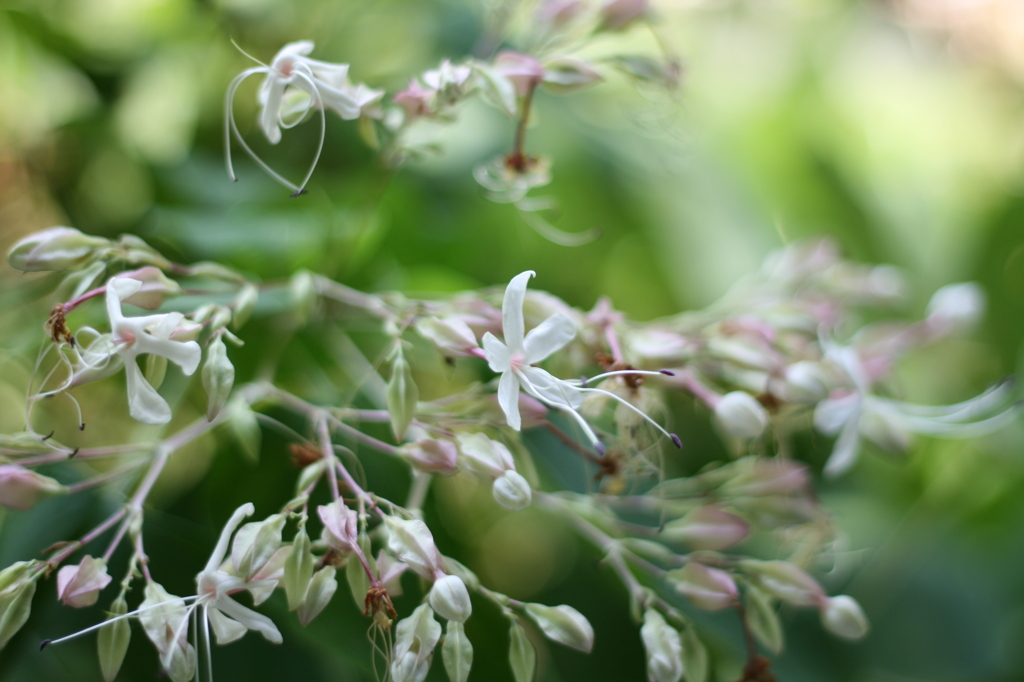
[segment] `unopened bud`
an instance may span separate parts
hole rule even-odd
[[[698,608],[706,610],[716,610],[736,605],[738,598],[738,590],[732,577],[725,571],[691,561],[682,568],[666,574],[674,583],[675,590],[685,596]]]
[[[251,316],[256,306],[259,296],[259,290],[254,284],[246,284],[239,292],[232,303],[233,315],[231,324],[233,329],[237,330],[243,326]]]
[[[532,488],[525,478],[514,470],[510,469],[505,472],[494,481],[492,488],[492,495],[497,503],[510,510],[519,510],[527,508],[532,500]]]
[[[211,422],[221,411],[230,396],[235,376],[235,369],[227,356],[226,347],[221,335],[216,335],[208,345],[206,361],[202,370],[202,383],[208,397],[207,418]]]
[[[494,61],[494,70],[500,75],[505,77],[512,83],[517,95],[524,96],[544,79],[544,68],[539,61],[527,55],[511,51],[506,51],[498,55]]]
[[[768,416],[766,411],[756,399],[748,393],[741,391],[733,391],[722,396],[715,407],[715,421],[724,432],[733,437],[747,439],[759,437],[764,431],[768,423]]]
[[[595,70],[590,64],[579,60],[568,58],[561,58],[546,63],[543,78],[543,84],[546,90],[559,94],[568,94],[585,89],[604,80],[600,73]]]
[[[593,649],[594,633],[591,623],[578,611],[569,605],[561,605],[553,607],[534,603],[526,603],[525,608],[526,612],[540,628],[546,637],[551,640],[581,651],[588,653]]]
[[[648,0],[609,0],[600,8],[600,14],[602,21],[600,28],[604,30],[614,31],[623,29],[640,17],[648,10]]]
[[[472,645],[466,636],[463,623],[449,619],[446,629],[445,640],[442,646],[442,653],[445,669],[451,682],[467,682],[473,659],[473,649]]]
[[[100,628],[97,638],[97,649],[102,673],[105,680],[111,682],[116,678],[125,657],[131,638],[131,629],[127,618],[119,618],[127,613],[127,604],[122,594],[115,600],[108,610],[108,622]]]
[[[555,28],[561,28],[570,22],[584,10],[587,6],[580,0],[546,0],[539,7],[537,11],[539,20],[548,23]]]
[[[106,562],[102,559],[94,559],[90,556],[85,556],[78,566],[71,565],[62,567],[58,573],[57,580],[57,587],[58,597],[64,605],[80,608],[94,605],[98,599],[99,593],[112,580],[106,571]]]
[[[160,307],[166,298],[179,295],[182,291],[181,286],[176,282],[168,278],[158,267],[148,266],[137,270],[119,275],[116,278],[127,278],[142,282],[142,286],[134,293],[122,299],[122,302],[149,310],[154,310]]]
[[[42,562],[27,561],[16,563],[0,572],[0,650],[17,633],[27,620],[31,611],[31,604],[36,588],[36,582],[43,573],[37,569]]]
[[[468,325],[460,318],[453,316],[442,318],[422,318],[416,322],[415,328],[423,336],[434,343],[445,356],[467,356],[472,354],[472,350],[478,348],[478,342],[475,335]]]
[[[841,595],[826,599],[821,609],[822,624],[829,632],[845,639],[854,640],[862,638],[869,631],[869,624],[865,615],[859,604],[851,597],[844,595]]]
[[[644,614],[644,622],[640,631],[647,658],[647,670],[649,679],[653,682],[679,682],[683,674],[682,647],[679,632],[667,624],[661,614],[653,609],[648,609]]]
[[[469,618],[472,612],[472,606],[469,594],[464,582],[460,577],[453,575],[447,575],[435,581],[429,595],[429,601],[430,605],[436,613],[449,620],[463,623]]]
[[[795,606],[819,606],[825,597],[823,590],[813,578],[795,564],[783,561],[766,561],[746,560],[739,563],[740,568],[758,585],[773,597]]]
[[[41,499],[67,491],[58,481],[15,464],[0,465],[0,506],[18,510],[28,510]]]
[[[718,551],[733,546],[747,537],[749,529],[745,520],[716,507],[704,506],[693,510],[681,518],[667,523],[661,534],[664,539],[684,543],[693,549]]]
[[[87,236],[76,229],[68,227],[54,227],[28,236],[15,243],[8,254],[8,261],[13,268],[24,271],[62,271],[88,259],[97,248],[108,245],[109,241],[105,239]]]
[[[432,580],[441,567],[441,557],[435,546],[431,532],[424,522],[418,519],[406,520],[389,515],[385,517],[384,523],[388,530],[388,549],[415,572],[428,580]]]
[[[984,312],[986,303],[985,291],[975,282],[946,285],[934,293],[927,307],[927,322],[942,332],[957,330],[968,330],[977,324]]]
[[[737,461],[733,466],[739,470],[738,474],[726,482],[722,487],[722,491],[733,497],[755,497],[798,494],[807,490],[809,478],[806,466],[788,459],[774,458],[749,457]]]
[[[326,566],[314,575],[307,590],[304,601],[297,609],[297,615],[301,624],[305,627],[323,610],[330,601],[337,588],[336,569],[331,566]]]
[[[317,294],[315,280],[310,272],[303,270],[294,274],[289,285],[289,292],[293,307],[301,322],[306,323],[315,305]]]
[[[310,550],[311,542],[304,528],[297,532],[292,544],[291,551],[285,563],[283,582],[289,610],[294,611],[304,602],[306,594],[313,576],[315,558]]]
[[[510,452],[505,445],[489,438],[481,433],[459,433],[457,438],[463,462],[468,470],[483,478],[494,479],[500,476],[506,471],[514,468],[514,461]]]
[[[809,361],[801,361],[788,366],[785,371],[785,377],[783,387],[783,398],[788,402],[804,404],[814,404],[828,397],[829,389],[827,375],[821,364]]]
[[[414,467],[421,472],[447,475],[455,473],[458,461],[458,448],[454,443],[448,440],[423,439],[403,447],[402,451]]]
[[[340,551],[347,552],[356,551],[358,540],[358,513],[346,506],[341,498],[330,504],[318,507],[318,513],[324,524],[324,528],[321,538],[331,548]]]
[[[407,430],[415,416],[418,399],[418,389],[413,378],[411,369],[400,347],[392,361],[391,376],[387,386],[386,400],[395,439],[400,442],[404,440]]]

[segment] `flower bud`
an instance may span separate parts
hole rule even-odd
[[[514,468],[514,461],[510,452],[505,445],[489,438],[481,433],[460,433],[457,437],[463,463],[469,471],[483,478],[494,479],[500,476],[506,471]]]
[[[235,371],[233,365],[227,356],[225,344],[221,335],[216,335],[207,346],[207,357],[202,372],[202,383],[208,397],[207,418],[211,422],[218,415],[230,396],[235,376]]]
[[[732,497],[754,497],[798,494],[807,490],[809,479],[806,466],[788,459],[774,458],[749,457],[737,461],[733,466],[740,472],[722,486],[722,491]]]
[[[301,624],[305,627],[324,609],[331,599],[337,588],[336,569],[332,566],[326,566],[316,573],[311,580],[304,599],[297,609],[297,615]]]
[[[134,271],[117,275],[117,279],[124,278],[131,279],[142,282],[142,286],[134,293],[122,299],[122,303],[126,303],[149,310],[155,310],[161,306],[167,296],[178,296],[182,291],[179,284],[165,276],[162,270],[153,266],[148,266]]]
[[[427,473],[450,475],[456,472],[458,460],[458,448],[454,443],[448,440],[423,439],[403,447],[402,451],[411,463],[417,470]]]
[[[8,261],[13,268],[23,271],[62,271],[90,258],[96,248],[108,245],[109,241],[105,239],[87,236],[76,229],[68,227],[54,227],[28,236],[15,243],[8,254]]]
[[[432,580],[441,568],[441,557],[434,543],[431,532],[422,520],[405,520],[390,515],[385,517],[384,523],[388,530],[388,549],[421,577]]]
[[[941,332],[946,333],[950,331],[969,329],[975,326],[985,311],[986,299],[984,291],[978,284],[971,282],[946,285],[934,293],[927,307],[927,322]]]
[[[818,606],[825,597],[823,590],[814,579],[796,565],[783,561],[766,561],[746,560],[739,563],[741,569],[758,585],[773,597],[795,606]]]
[[[391,674],[394,682],[422,682],[427,675],[434,650],[441,636],[441,625],[433,618],[433,612],[429,606],[425,604],[419,607],[408,617],[399,621],[396,627],[394,651],[391,666]]]
[[[448,620],[463,623],[470,617],[472,610],[472,604],[465,584],[462,579],[454,575],[447,575],[435,581],[429,595],[429,603],[435,612]]]
[[[736,605],[738,598],[738,591],[734,581],[728,573],[720,569],[713,568],[691,561],[682,568],[670,572],[666,575],[674,582],[675,589],[686,597],[698,608],[706,610],[716,610]]]
[[[824,369],[819,363],[808,361],[800,361],[788,366],[785,371],[785,377],[781,396],[788,402],[804,404],[814,404],[826,398],[830,392],[826,373]]]
[[[465,633],[463,623],[449,619],[446,630],[445,640],[442,647],[443,662],[450,681],[455,682],[467,682],[473,659],[473,648]]]
[[[585,89],[604,80],[600,73],[586,62],[569,58],[560,58],[546,63],[543,78],[543,84],[546,90],[559,94],[568,94]]]
[[[494,61],[494,70],[500,75],[508,79],[513,85],[517,95],[524,96],[541,82],[545,73],[544,68],[539,61],[527,55],[511,51],[506,51],[499,54]]]
[[[0,572],[0,650],[17,633],[27,620],[31,611],[31,604],[36,588],[36,582],[43,572],[35,569],[42,565],[41,562],[27,561],[16,563]]]
[[[315,558],[310,549],[311,543],[304,527],[296,533],[291,550],[285,563],[283,582],[289,610],[294,611],[304,602],[313,574]]]
[[[505,472],[494,481],[492,488],[492,495],[498,504],[510,510],[519,510],[527,508],[530,504],[532,499],[532,488],[525,478],[514,470],[510,469]]]
[[[532,682],[536,665],[536,651],[526,635],[523,627],[517,622],[512,622],[510,629],[510,642],[509,661],[515,682]]]
[[[307,271],[303,270],[294,274],[289,284],[289,293],[293,307],[301,322],[306,323],[315,305],[317,297],[316,284],[312,274]]]
[[[85,556],[78,566],[71,565],[62,567],[58,573],[57,580],[57,587],[58,597],[64,605],[80,608],[94,605],[98,599],[99,593],[112,580],[106,571],[106,562],[102,559],[94,559],[90,556]]]
[[[287,519],[284,514],[275,514],[260,522],[254,522],[243,525],[236,531],[231,548],[231,563],[240,577],[249,580],[260,572],[281,547],[282,531]]]
[[[600,29],[611,31],[621,30],[643,15],[648,10],[648,0],[609,0],[600,8],[600,14],[602,21]]]
[[[416,330],[423,336],[434,343],[443,354],[451,357],[472,355],[472,350],[478,348],[478,342],[474,333],[463,320],[455,316],[449,316],[442,319],[432,317],[419,319],[415,325]]]
[[[330,548],[344,552],[355,551],[358,545],[358,513],[346,506],[343,500],[339,499],[330,504],[318,507],[318,513],[325,526],[321,538]]]
[[[418,399],[418,389],[414,381],[411,369],[399,347],[392,362],[391,376],[387,386],[386,401],[393,432],[397,441],[403,441],[407,430],[415,416]]]
[[[733,437],[746,439],[755,438],[761,435],[767,426],[768,422],[768,416],[766,411],[756,399],[748,393],[741,391],[733,391],[722,396],[715,408],[715,421],[724,432]]]
[[[525,608],[526,612],[539,627],[548,639],[587,653],[593,649],[594,631],[588,620],[577,610],[567,605],[561,605],[553,607],[534,603],[526,603]]]
[[[862,638],[869,631],[869,626],[866,616],[857,602],[851,597],[843,595],[825,599],[821,612],[822,625],[830,632],[845,639],[854,640]]]
[[[436,93],[434,89],[425,88],[418,80],[412,79],[408,84],[406,89],[395,94],[392,99],[393,103],[402,107],[406,113],[406,120],[410,121],[416,118],[433,115]]]
[[[679,682],[683,673],[682,648],[679,632],[667,624],[661,614],[653,609],[648,609],[644,614],[644,622],[641,628],[641,636],[647,656],[647,670],[649,679],[653,682]]]
[[[664,539],[684,543],[693,549],[719,551],[732,546],[745,539],[749,532],[747,524],[743,519],[715,507],[705,506],[693,510],[681,518],[667,523],[661,534]]]
[[[127,604],[122,594],[115,600],[108,610],[108,622],[101,627],[97,636],[97,642],[98,656],[103,676],[107,682],[111,682],[116,678],[125,657],[131,638],[131,629],[127,618],[119,618],[127,613]]]
[[[232,328],[236,330],[240,328],[247,322],[255,308],[259,297],[259,291],[257,287],[251,283],[243,286],[232,303],[233,315],[231,324]]]
[[[39,474],[16,464],[0,465],[0,506],[23,511],[29,509],[37,503],[40,499],[65,492],[65,488],[56,480]]]

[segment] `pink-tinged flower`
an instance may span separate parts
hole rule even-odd
[[[158,309],[167,297],[179,295],[182,290],[178,283],[166,277],[161,269],[153,266],[147,266],[140,269],[119,275],[116,277],[140,281],[142,285],[137,292],[123,299],[121,303],[126,303],[150,310]]]
[[[40,499],[64,492],[65,488],[56,480],[39,474],[16,464],[0,465],[0,506],[23,511],[29,509],[37,503]]]
[[[324,524],[322,539],[331,548],[339,551],[348,552],[353,551],[357,548],[358,536],[358,514],[344,504],[343,500],[339,499],[328,505],[318,506],[318,513]]]
[[[542,82],[545,71],[543,65],[533,57],[512,51],[506,51],[499,54],[494,61],[494,72],[508,79],[513,85],[517,95],[524,96]]]
[[[689,562],[681,569],[670,572],[669,577],[673,580],[675,589],[689,599],[696,607],[706,610],[717,610],[735,605],[738,600],[738,591],[735,582],[728,573],[720,569],[713,568],[694,562]]]
[[[684,516],[665,525],[662,535],[665,539],[684,543],[693,549],[719,551],[735,545],[747,537],[749,530],[747,523],[742,519],[717,507],[703,506],[695,509]]]
[[[458,461],[458,449],[454,443],[448,440],[438,439],[422,439],[402,447],[402,451],[417,470],[428,473],[447,475],[455,473]]]
[[[425,87],[416,79],[411,79],[406,89],[394,95],[392,101],[403,108],[406,112],[406,119],[411,120],[421,117],[431,116],[434,112],[435,101],[437,93],[434,89]]]
[[[112,580],[106,571],[106,562],[102,559],[94,559],[90,556],[85,556],[79,565],[62,567],[58,573],[57,580],[57,587],[58,597],[63,604],[77,608],[94,605],[98,599],[99,593]]]
[[[609,0],[599,9],[602,20],[601,29],[606,30],[621,30],[646,13],[648,9],[649,0]]]
[[[537,13],[538,17],[542,22],[550,24],[553,28],[560,28],[566,25],[579,15],[587,6],[580,0],[545,0],[538,8]]]

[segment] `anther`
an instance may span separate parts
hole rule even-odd
[[[79,452],[81,448],[76,448],[68,455],[68,459],[74,458]]]
[[[51,430],[51,432],[45,436],[44,435],[41,439],[42,441],[46,441],[47,440],[53,436],[55,432],[54,430]]]
[[[39,650],[41,651],[48,645],[52,642],[52,639],[45,639],[40,643]]]
[[[660,369],[659,372],[667,376],[675,376],[675,374],[673,371],[665,369]]]
[[[78,427],[80,431],[84,431],[86,425],[83,421]]]
[[[678,449],[682,449],[683,445],[681,440],[677,434],[673,433],[668,434],[675,445]]]

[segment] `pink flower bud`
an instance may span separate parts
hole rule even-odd
[[[422,472],[449,475],[456,472],[458,457],[458,448],[453,442],[446,440],[423,439],[402,447],[403,452],[415,468]]]
[[[600,14],[603,20],[600,29],[613,31],[625,28],[636,19],[646,13],[649,4],[648,0],[609,0],[601,7]]]
[[[434,113],[434,104],[436,96],[436,90],[425,88],[417,79],[411,79],[406,89],[394,95],[393,102],[401,107],[406,111],[407,119],[412,120],[416,118],[430,116]]]
[[[436,547],[430,530],[423,521],[416,519],[408,520],[389,515],[385,517],[384,524],[388,531],[388,549],[401,561],[419,575],[429,580],[437,578],[439,573],[443,574],[441,556]]]
[[[330,547],[337,550],[347,552],[356,550],[358,539],[358,514],[346,506],[343,500],[339,499],[329,505],[319,506],[318,513],[325,526],[321,539]]]
[[[788,459],[751,457],[736,462],[736,466],[740,473],[724,484],[723,491],[734,497],[752,497],[799,494],[806,491],[809,479],[806,466]]]
[[[783,561],[761,561],[749,560],[740,562],[740,566],[752,580],[770,594],[782,601],[795,606],[820,606],[825,598],[824,592],[815,580],[795,564]]]
[[[661,535],[666,539],[684,543],[693,549],[719,551],[732,546],[745,539],[749,532],[748,526],[743,519],[715,507],[699,507],[681,518],[667,523]]]
[[[57,481],[15,464],[0,465],[0,506],[18,510],[28,510],[37,503],[40,499],[64,492],[64,487]]]
[[[713,568],[694,562],[689,562],[683,568],[669,573],[668,577],[675,582],[675,589],[686,597],[698,608],[706,610],[717,610],[737,604],[738,590],[734,581],[728,573],[722,570]]]
[[[517,52],[507,51],[499,54],[494,61],[494,71],[510,80],[519,96],[524,96],[541,82],[544,76],[544,69],[540,62],[532,57]]]
[[[86,555],[78,566],[65,566],[58,571],[57,582],[58,597],[65,605],[77,608],[91,606],[98,600],[99,592],[112,580],[106,571],[106,562],[102,559],[95,559]]]
[[[546,0],[539,7],[537,11],[538,17],[542,22],[550,24],[554,28],[562,28],[580,14],[585,8],[585,4],[580,0]]]
[[[472,355],[479,345],[476,337],[472,330],[463,320],[455,316],[449,316],[442,319],[434,318],[421,318],[415,325],[416,330],[423,336],[433,342],[442,353],[451,357],[462,357]]]

